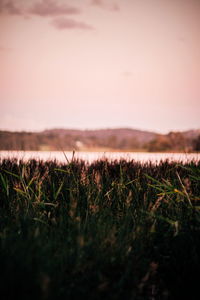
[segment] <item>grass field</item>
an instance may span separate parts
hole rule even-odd
[[[163,162],[156,166],[150,163],[143,164],[124,160],[110,162],[106,160],[97,161],[90,164],[80,160],[76,160],[63,164],[53,161],[46,162],[34,160],[27,162],[13,160],[0,160],[0,295],[1,299],[77,299],[84,297],[88,299],[194,299],[200,298],[199,286],[200,250],[200,162],[181,163]]]

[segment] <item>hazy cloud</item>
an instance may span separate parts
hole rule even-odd
[[[91,0],[91,4],[97,6],[101,7],[101,8],[113,11],[118,11],[120,9],[117,3],[115,2],[110,2],[103,0]]]
[[[55,18],[49,23],[59,30],[72,29],[93,30],[94,28],[90,25],[84,22],[64,17],[67,15],[72,15],[81,14],[81,10],[78,8],[70,5],[66,3],[66,0],[63,1],[59,0],[33,0],[28,3],[23,1],[5,0],[0,0],[0,13],[6,13],[12,15],[22,15],[28,17],[32,15],[46,17]],[[0,47],[0,51],[4,51],[4,47]]]
[[[95,29],[92,26],[84,22],[80,22],[73,19],[65,18],[55,18],[51,23],[55,28],[59,30],[72,29],[92,30]]]
[[[15,1],[9,0],[0,0],[0,12],[5,12],[12,15],[19,15],[23,14],[23,10],[17,6],[14,2]]]
[[[103,5],[103,1],[101,0],[93,0],[90,2],[94,5],[98,6],[102,6]]]
[[[80,12],[81,11],[77,8],[69,5],[65,3],[61,3],[55,0],[43,0],[41,1],[36,3],[32,5],[32,6],[29,10],[30,13],[41,16],[55,16],[71,14],[79,14]]]
[[[11,15],[31,15],[31,14],[45,17],[52,16],[56,16],[72,14],[79,14],[81,11],[77,8],[73,6],[71,6],[67,4],[63,1],[62,2],[57,0],[42,0],[28,1],[27,1],[26,5],[24,1],[5,0],[0,0],[0,13],[3,12],[7,13]]]

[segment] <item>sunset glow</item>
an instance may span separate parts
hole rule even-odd
[[[17,130],[42,130],[48,128],[104,128],[127,127],[151,130],[164,133],[173,130],[183,130],[200,128],[200,20],[200,1],[196,0],[78,0],[71,1],[65,0],[0,0],[0,129]]]

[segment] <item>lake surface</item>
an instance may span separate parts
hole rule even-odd
[[[104,159],[106,158],[111,161],[111,160],[120,159],[133,160],[141,162],[146,162],[150,161],[153,163],[158,163],[162,160],[168,159],[170,161],[184,162],[188,162],[192,160],[200,161],[200,153],[159,153],[137,152],[83,152],[75,152],[74,157],[75,158],[86,160],[90,163],[96,160],[100,159]],[[65,162],[70,161],[73,157],[73,152],[65,151],[64,153],[60,151],[0,151],[0,159],[7,158],[13,158],[22,159],[26,161],[33,158],[37,159],[48,160],[53,160],[55,159],[60,162]]]

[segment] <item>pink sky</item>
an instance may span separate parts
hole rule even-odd
[[[86,129],[87,128],[102,128],[127,127],[165,132],[172,130],[185,130],[200,127],[200,0],[55,0],[0,0],[0,129],[19,130],[40,130],[57,127]]]

